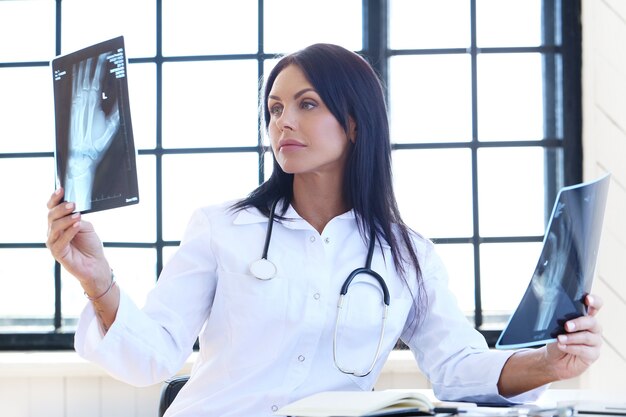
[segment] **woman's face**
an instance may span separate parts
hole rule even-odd
[[[327,107],[299,67],[293,64],[284,68],[278,75],[269,93],[267,107],[270,114],[268,129],[272,148],[277,162],[286,173],[297,174],[318,174],[329,173],[333,175],[342,175],[345,167],[350,141],[342,127]]]

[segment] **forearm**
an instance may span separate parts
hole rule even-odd
[[[102,282],[97,283],[100,285],[93,285],[88,288],[84,287],[87,298],[91,301],[98,320],[104,333],[106,333],[115,320],[120,301],[120,292],[115,282],[115,278],[112,271],[111,274],[111,278],[104,286]]]
[[[508,397],[515,396],[555,381],[558,379],[552,371],[547,355],[545,347],[537,349],[519,351],[512,355],[507,361],[502,369],[498,384],[498,389],[501,396]]]

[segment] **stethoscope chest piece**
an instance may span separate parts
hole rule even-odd
[[[249,267],[251,274],[257,278],[263,280],[267,280],[271,279],[276,275],[277,269],[275,265],[270,261],[264,258],[262,258],[252,262]]]

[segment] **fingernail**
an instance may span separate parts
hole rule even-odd
[[[567,341],[568,337],[565,335],[558,335],[557,338],[559,343],[561,344],[565,344]]]
[[[65,208],[68,210],[74,209],[73,208],[74,204],[70,202],[69,202],[65,204]]]
[[[71,217],[75,219],[79,217],[80,215],[80,213],[73,213]]]
[[[593,305],[595,301],[593,297],[594,296],[588,295],[587,296],[587,305]]]
[[[576,326],[575,325],[573,322],[567,322],[566,325],[566,329],[571,332],[574,331]]]
[[[59,195],[61,191],[60,187],[59,189],[58,187],[54,192],[55,195]]]

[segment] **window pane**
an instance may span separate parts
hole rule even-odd
[[[258,73],[256,60],[239,61],[200,62],[186,63],[168,63],[163,65],[163,144],[164,148],[256,146],[258,141]]]
[[[241,154],[206,154],[184,155],[164,155],[163,160],[163,233],[165,240],[180,240],[194,210],[202,206],[224,202],[233,199],[239,199],[248,195],[258,184],[258,155],[254,153],[243,153]]]
[[[208,1],[202,0],[164,0],[163,5],[163,52],[164,56],[181,55],[201,55],[247,53],[256,53],[258,46],[258,0],[250,0]]]
[[[471,137],[471,83],[469,55],[431,55],[429,56],[399,56],[390,58],[389,69],[390,122],[392,142],[398,143],[417,142],[448,142],[469,141]]]
[[[0,102],[0,114],[2,114],[2,122],[0,126],[0,135],[4,138],[0,142],[0,152],[52,152],[55,146],[54,141],[55,134],[54,123],[54,107],[52,97],[52,75],[50,67],[24,67],[20,68],[0,68],[0,91],[2,95]]]
[[[543,138],[543,87],[541,54],[484,54],[478,56],[478,114],[479,118],[478,129],[479,139],[483,141],[502,140],[538,140]]]
[[[481,244],[481,277],[482,305],[487,327],[493,327],[502,328],[506,323],[510,315],[519,303],[530,281],[536,265],[541,248],[541,243],[505,243],[501,244]]]
[[[492,47],[501,46],[505,47],[518,46],[541,46],[541,18],[542,0],[476,0],[477,36],[477,44],[481,47]]]
[[[545,227],[544,222],[544,166],[543,149],[536,147],[527,148],[498,148],[478,149],[478,163],[480,230],[481,236],[532,236],[543,235]]]
[[[389,0],[389,45],[391,49],[421,49],[466,47],[470,45],[470,2],[466,0],[407,1],[403,0]]]
[[[156,145],[156,66],[153,64],[131,64],[127,66],[128,73],[129,96],[131,111],[131,116],[135,146],[136,149],[154,149]]]
[[[362,49],[362,0],[319,0],[312,2],[305,2],[289,0],[265,0],[264,20],[264,52],[275,53],[290,52],[301,49],[311,44],[320,42],[337,44],[354,51]]]
[[[84,219],[92,223],[102,241],[107,242],[154,242],[156,238],[156,199],[155,192],[156,186],[155,159],[154,155],[142,155],[137,157],[137,162],[139,193],[139,203],[115,209],[83,214]]]
[[[8,199],[11,203],[2,205],[0,220],[0,242],[9,243],[41,243],[46,240],[47,224],[47,210],[46,203],[55,188],[54,158],[1,158],[0,163],[0,178],[3,178],[2,184],[5,197],[4,202]]]
[[[449,280],[449,288],[457,298],[461,310],[468,316],[473,316],[475,312],[474,291],[475,293],[474,276],[474,255],[473,246],[469,244],[437,244],[436,249],[442,260],[448,272]]]
[[[51,330],[53,325],[54,307],[54,281],[53,277],[54,261],[47,249],[0,249],[0,331],[4,332],[17,331],[32,331]],[[19,326],[29,326],[23,329]]]
[[[154,56],[156,52],[156,2],[149,0],[135,0],[131,1],[119,0],[110,0],[97,6],[91,1],[75,0],[62,0],[62,53],[67,53],[122,35],[125,41],[126,54],[128,58]]]
[[[156,249],[128,248],[105,248],[105,254],[115,274],[116,281],[119,285],[139,307],[143,307],[148,292],[154,287],[156,279]],[[76,279],[66,271],[62,269],[62,314],[65,324],[71,328],[75,327],[76,321],[87,302],[82,288]]]
[[[0,62],[49,61],[55,54],[55,1],[23,1],[3,1],[0,16],[0,38],[4,46],[0,49]]]
[[[267,151],[269,152],[265,152],[263,160],[263,166],[264,178],[265,180],[269,179],[273,172],[273,162],[274,160],[273,155],[271,151]]]
[[[411,227],[428,238],[445,237],[472,236],[472,201],[471,170],[471,155],[468,149],[451,149],[449,150],[405,150],[393,152],[394,183],[398,204],[404,220]]]

